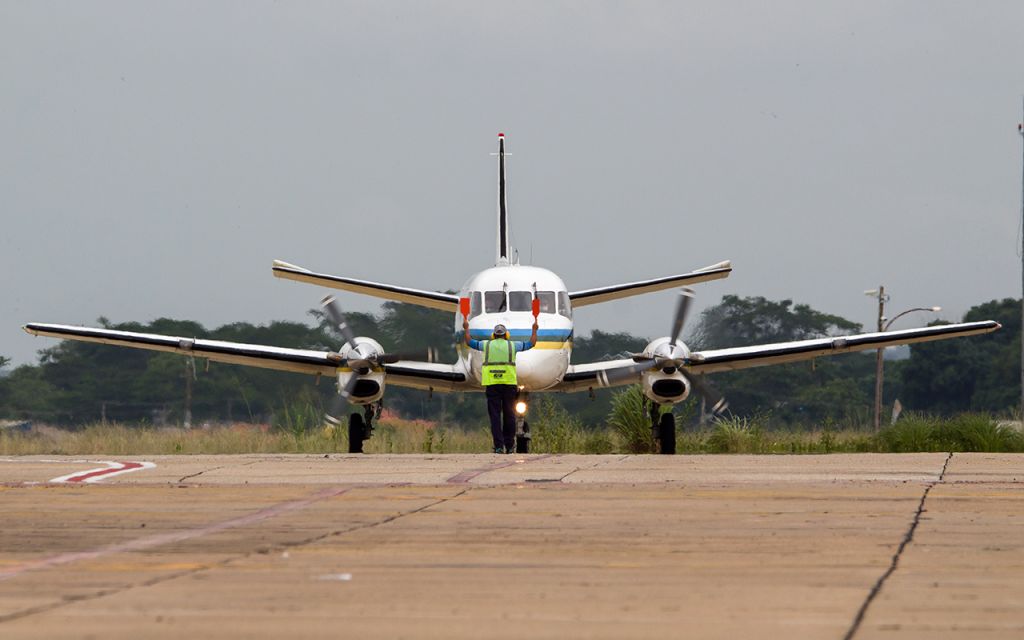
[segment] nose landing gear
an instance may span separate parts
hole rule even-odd
[[[526,415],[528,407],[528,396],[525,392],[520,394],[517,399],[515,407],[516,419],[516,442],[515,453],[529,453],[531,437],[530,428]]]
[[[364,411],[362,415],[355,413],[350,414],[348,426],[349,449],[349,453],[363,453],[363,441],[372,437],[373,425],[373,421],[380,417],[383,407],[383,403],[378,401],[364,405]]]
[[[650,415],[652,427],[652,433],[658,446],[658,453],[666,455],[672,455],[676,454],[676,440],[675,417],[671,411],[660,415],[660,405],[654,402],[650,402]]]

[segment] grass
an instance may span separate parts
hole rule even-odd
[[[947,419],[911,413],[876,436],[865,430],[825,426],[807,431],[772,428],[769,416],[737,417],[719,420],[701,429],[681,428],[677,434],[677,451],[682,454],[818,454],[840,452],[1024,452],[1024,433],[986,414],[965,414]],[[338,453],[348,451],[347,430],[316,425],[308,415],[300,420],[293,418],[276,426],[239,423],[191,429],[146,427],[121,424],[94,424],[72,431],[38,425],[27,431],[0,430],[0,455],[156,455],[173,454]],[[531,410],[532,452],[597,454],[649,452],[643,437],[649,437],[651,427],[645,422],[631,421],[633,431],[624,431],[621,423],[595,430],[585,429],[576,418],[555,403],[539,397]],[[490,434],[485,424],[471,430],[419,420],[405,420],[386,415],[378,423],[373,437],[364,444],[366,453],[475,453],[491,451]]]

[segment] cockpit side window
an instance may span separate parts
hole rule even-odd
[[[484,307],[486,313],[496,313],[505,312],[507,308],[506,296],[504,291],[488,291],[484,293]]]
[[[483,309],[482,298],[482,293],[479,291],[473,291],[470,296],[470,319],[474,318],[482,313]]]
[[[554,314],[556,310],[555,297],[555,293],[552,291],[538,291],[536,295],[540,302],[540,312],[543,313]]]
[[[515,312],[518,311],[530,311],[532,308],[532,293],[528,291],[509,291],[509,311]]]
[[[560,315],[570,319],[572,318],[572,313],[571,304],[567,292],[560,291],[557,293],[558,299],[558,311]]]

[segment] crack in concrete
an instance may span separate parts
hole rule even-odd
[[[151,578],[138,583],[130,584],[119,587],[103,589],[89,594],[71,595],[62,596],[60,601],[25,609],[0,616],[0,624],[23,618],[56,610],[68,605],[95,600],[109,596],[121,594],[134,589],[150,587],[172,580],[227,566],[233,563],[257,555],[266,555],[272,552],[300,547],[320,541],[330,537],[339,536],[357,531],[374,528],[423,511],[457,498],[469,492],[473,488],[468,486],[453,495],[442,498],[417,508],[392,515],[374,522],[366,523],[338,531],[332,531],[298,541],[281,543],[268,547],[262,547],[206,565]]]
[[[592,470],[611,463],[611,460],[599,460],[599,461],[586,467],[576,467],[558,479],[558,483],[564,482],[565,479],[571,475],[586,468],[588,470]],[[615,461],[620,462],[628,458],[630,456],[621,456]]]
[[[936,481],[930,482],[926,485],[911,523],[891,560],[890,565],[874,584],[858,610],[847,633],[843,636],[843,640],[852,640],[859,629],[871,604],[881,591],[889,577],[895,572],[898,567],[900,558],[907,546],[912,542],[914,533],[925,510],[925,503],[930,492],[937,484],[943,482],[949,463],[953,457],[953,453],[949,452]]]
[[[192,478],[197,477],[207,472],[211,471],[215,471],[224,468],[224,466],[219,466],[208,469],[205,469],[193,474],[186,475],[179,479],[176,483],[181,483],[188,479]]]

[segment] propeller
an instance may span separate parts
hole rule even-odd
[[[342,350],[347,346],[349,350],[344,357],[340,354],[332,354],[332,359],[340,366],[348,366],[353,373],[333,401],[325,418],[333,424],[340,424],[339,418],[352,395],[361,376],[368,374],[372,370],[386,364],[391,364],[404,360],[413,360],[430,363],[438,361],[437,349],[430,348],[389,353],[373,350],[369,344],[359,344],[334,295],[327,295],[321,302],[322,309],[332,325],[339,333],[343,339]]]
[[[704,398],[712,413],[720,413],[726,410],[728,405],[723,395],[714,388],[703,376],[690,374],[683,368],[687,362],[685,357],[675,357],[676,343],[683,330],[695,294],[692,289],[683,288],[680,292],[668,342],[664,346],[668,352],[662,355],[634,355],[635,364],[598,373],[599,383],[603,386],[609,386],[631,378],[641,373],[655,369],[676,370],[689,382],[692,389]]]

